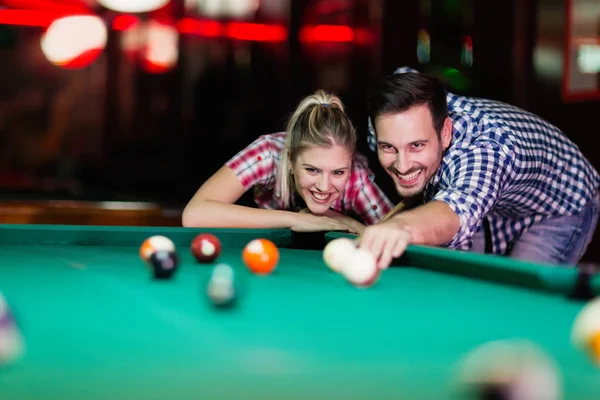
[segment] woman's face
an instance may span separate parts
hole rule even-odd
[[[314,214],[324,214],[335,200],[342,196],[351,172],[353,153],[343,145],[336,144],[332,146],[318,146],[310,147],[300,152],[292,163],[296,190],[306,203],[308,209]]]

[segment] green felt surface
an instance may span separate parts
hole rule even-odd
[[[172,281],[161,282],[150,279],[149,271],[139,259],[136,245],[74,245],[31,246],[13,243],[1,245],[0,287],[17,317],[27,345],[23,358],[0,370],[0,399],[375,399],[457,399],[453,378],[462,357],[474,347],[495,339],[529,339],[548,352],[559,366],[566,399],[600,399],[600,370],[570,344],[570,326],[583,305],[558,294],[404,265],[387,270],[373,288],[356,289],[324,266],[320,251],[281,248],[281,262],[273,275],[261,277],[248,275],[241,261],[242,246],[232,242],[217,261],[229,263],[244,277],[245,293],[238,307],[230,311],[214,310],[204,296],[204,287],[211,267],[195,263],[190,253],[181,248],[182,266]]]

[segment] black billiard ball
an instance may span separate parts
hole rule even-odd
[[[178,268],[179,262],[179,258],[176,252],[172,251],[164,250],[159,250],[151,254],[149,261],[150,265],[152,269],[154,278],[159,279],[167,279],[171,278]]]
[[[509,384],[480,384],[477,388],[472,399],[475,400],[514,400],[511,393],[511,388]]]
[[[467,395],[462,398],[473,400],[506,400],[529,399],[558,400],[562,397],[562,389],[558,370],[552,358],[537,344],[524,340],[499,340],[481,344],[471,351],[462,359],[458,370],[459,383]]]

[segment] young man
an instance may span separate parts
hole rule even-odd
[[[515,258],[550,264],[574,264],[579,261],[592,238],[598,220],[600,176],[576,146],[560,130],[538,117],[513,106],[485,99],[461,97],[447,92],[436,78],[402,67],[378,85],[369,99],[370,131],[369,143],[372,150],[376,150],[381,164],[392,178],[401,197],[409,200],[419,198],[423,204],[398,214],[386,221],[367,227],[359,239],[360,246],[369,250],[378,258],[380,268],[386,268],[393,258],[398,258],[409,244],[444,246],[449,248],[507,255]]]

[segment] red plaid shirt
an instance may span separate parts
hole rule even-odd
[[[225,164],[233,170],[246,190],[254,188],[255,203],[260,207],[267,209],[283,209],[284,205],[280,195],[280,186],[277,181],[277,171],[285,145],[286,132],[261,136]],[[371,225],[383,218],[393,207],[390,201],[373,180],[374,174],[369,170],[367,161],[364,156],[357,154],[354,159],[352,168],[343,194],[330,207],[341,213],[354,213],[361,217],[365,225]]]

